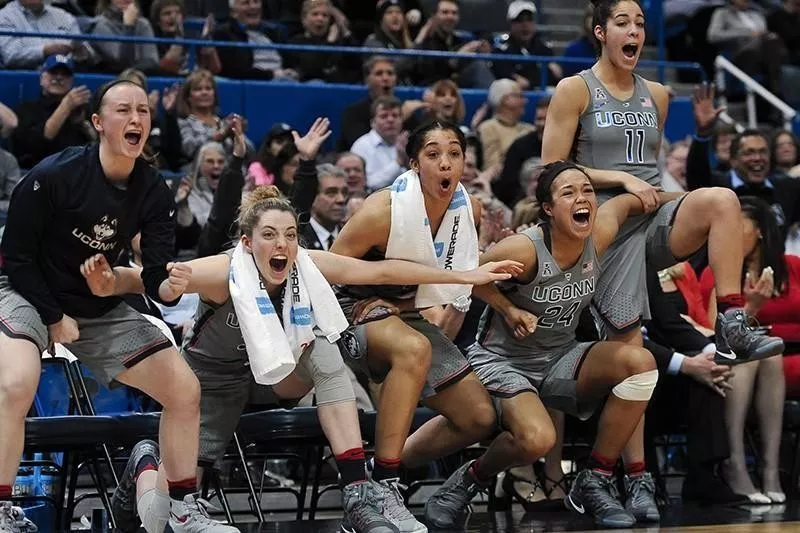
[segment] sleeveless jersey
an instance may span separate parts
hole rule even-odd
[[[616,99],[599,80],[590,68],[579,73],[587,86],[590,96],[589,104],[585,112],[581,115],[572,150],[572,158],[577,164],[596,169],[625,171],[654,186],[661,186],[661,178],[658,168],[658,149],[661,138],[658,121],[658,109],[644,79],[634,73],[634,91],[630,99],[623,101]],[[650,219],[650,215],[629,217],[620,230],[615,241],[620,241],[639,228]],[[622,188],[596,189],[596,195],[599,205],[623,192]]]
[[[522,232],[533,241],[536,252],[538,266],[536,275],[530,283],[500,282],[498,287],[514,305],[537,316],[538,322],[535,332],[521,341],[514,338],[513,333],[501,316],[488,307],[482,316],[478,331],[478,340],[483,347],[497,354],[510,358],[533,358],[544,362],[559,356],[575,342],[575,334],[581,312],[589,305],[594,294],[596,277],[600,267],[592,238],[587,239],[583,252],[575,265],[564,272],[560,269],[548,248],[541,230],[536,226]]]

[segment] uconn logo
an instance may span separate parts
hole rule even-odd
[[[82,231],[77,227],[72,230],[72,235],[82,243],[93,249],[105,252],[113,250],[116,246],[116,242],[113,240],[117,231],[117,219],[111,219],[107,216],[103,216],[97,224],[93,225],[91,235]]]
[[[598,128],[619,127],[641,127],[658,128],[658,118],[654,112],[632,111],[600,111],[595,113],[596,124]]]

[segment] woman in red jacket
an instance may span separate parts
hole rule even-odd
[[[732,389],[726,396],[726,412],[731,454],[725,466],[724,475],[734,492],[747,495],[753,503],[783,503],[785,496],[780,486],[778,470],[782,417],[786,386],[783,357],[776,356],[771,358],[738,366],[731,380]],[[770,334],[784,339],[786,343],[800,340],[800,261],[800,257],[785,255],[784,244],[776,219],[770,206],[760,198],[741,196],[740,201],[744,218],[744,245],[745,257],[743,277],[743,291],[747,303],[745,309],[762,324],[771,328]],[[754,388],[756,409],[762,443],[762,492],[757,492],[747,472],[744,450],[744,428]],[[712,272],[707,268],[700,278],[704,301],[709,303],[709,315],[712,325],[717,314],[713,291],[714,281]],[[796,379],[790,378],[790,388]]]

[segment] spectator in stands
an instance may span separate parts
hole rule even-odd
[[[653,354],[659,369],[659,383],[648,408],[654,415],[647,417],[649,434],[653,425],[668,430],[687,424],[688,466],[682,489],[682,501],[706,504],[724,504],[747,503],[746,499],[736,496],[720,478],[720,464],[730,456],[724,414],[724,397],[730,386],[730,368],[714,364],[715,346],[708,336],[713,335],[699,290],[699,282],[689,263],[680,263],[661,272],[648,268],[648,294],[652,316],[647,325],[647,338],[645,345]]]
[[[687,183],[689,190],[712,186],[719,186],[733,189],[738,196],[758,196],[770,204],[777,218],[778,224],[784,232],[794,223],[800,221],[800,180],[770,173],[770,152],[768,140],[764,134],[757,130],[747,130],[735,136],[730,146],[731,171],[723,172],[711,169],[709,161],[709,135],[721,110],[714,106],[714,87],[705,85],[698,88],[695,93],[693,106],[697,132],[691,144],[687,161]]]
[[[137,0],[98,0],[96,12],[97,16],[91,32],[95,35],[106,35],[150,38],[154,36],[151,24],[141,13]],[[159,57],[157,48],[154,43],[112,41],[95,41],[94,45],[100,55],[100,65],[103,70],[114,72],[119,72],[127,68],[134,68],[149,73],[157,72],[159,64]]]
[[[158,90],[148,91],[151,119],[151,131],[143,152],[148,157],[153,158],[153,164],[159,168],[176,170],[180,167],[181,155],[181,138],[175,110],[179,88],[176,84],[164,90],[162,98]],[[143,72],[133,69],[125,69],[118,78],[132,81],[148,92],[147,79]],[[164,113],[160,115],[158,107],[160,101],[163,105]]]
[[[417,47],[424,50],[455,52],[463,54],[480,53],[491,53],[491,47],[488,41],[481,39],[467,41],[455,33],[460,19],[460,7],[457,0],[438,0],[436,11],[423,27],[417,37]],[[441,79],[450,79],[461,87],[488,88],[495,78],[487,62],[483,60],[473,60],[468,58],[443,60],[426,58],[419,58],[417,79],[420,85],[430,85]]]
[[[342,19],[332,16],[333,8],[330,0],[303,0],[301,14],[301,19],[304,32],[289,39],[290,44],[311,45],[319,47],[334,46],[360,46]],[[358,80],[360,69],[360,57],[355,54],[346,54],[319,52],[292,52],[286,54],[286,63],[297,71],[301,81],[315,80],[336,83],[354,82]]]
[[[522,170],[526,162],[533,158],[541,158],[542,138],[547,114],[550,102],[550,96],[541,96],[536,103],[534,129],[520,136],[509,146],[504,159],[502,171],[498,179],[491,184],[496,196],[508,206],[512,207],[519,200],[526,195],[526,190],[522,185]]]
[[[717,8],[713,14],[707,32],[708,41],[719,48],[720,52],[728,55],[737,66],[751,76],[766,75],[765,86],[774,92],[780,92],[780,65],[788,56],[785,46],[776,34],[768,31],[765,16],[759,11],[750,7],[750,0],[731,0],[727,6]]]
[[[713,150],[714,169],[723,172],[730,170],[730,146],[733,139],[738,132],[733,125],[722,123],[718,123],[712,127],[712,132],[711,142]]]
[[[789,174],[792,169],[800,163],[800,143],[797,138],[792,132],[784,130],[779,130],[773,137],[771,141],[771,151],[772,173],[778,173]]]
[[[360,156],[351,152],[343,152],[338,155],[335,161],[335,165],[343,170],[347,177],[347,184],[350,195],[366,195],[366,161]]]
[[[510,79],[497,79],[490,87],[488,95],[488,101],[494,113],[493,117],[483,122],[476,129],[482,145],[484,168],[489,168],[502,165],[508,149],[515,140],[521,136],[534,130],[534,125],[522,121],[525,111],[527,100],[522,91],[520,84]]]
[[[373,101],[371,131],[357,139],[350,150],[365,160],[367,188],[373,191],[386,187],[407,169],[408,160],[405,149],[408,139],[408,133],[402,133],[401,108],[401,103],[396,97],[382,96]]]
[[[356,140],[370,130],[371,114],[371,107],[374,99],[380,96],[393,96],[395,87],[397,83],[397,77],[393,60],[387,57],[379,56],[372,56],[364,64],[363,69],[364,81],[368,92],[365,98],[354,103],[345,108],[342,115],[340,136],[337,141],[336,150],[340,152],[348,150]]]
[[[302,17],[302,2],[298,0],[266,0],[266,10],[269,19],[278,22],[287,28],[289,37],[303,32]],[[337,6],[339,4],[339,0],[334,0],[331,10],[331,13],[341,25],[350,28],[350,23],[347,18]]]
[[[153,26],[154,36],[161,38],[184,38],[184,7],[183,0],[157,0],[151,5],[150,16]],[[175,44],[157,43],[156,46],[158,51],[160,72],[169,75],[185,75],[189,72],[187,51],[183,46]],[[198,52],[197,63],[200,68],[204,68],[215,74],[221,72],[221,64],[216,49],[212,47],[199,47]],[[215,21],[213,15],[208,15],[201,31],[201,38],[206,39],[210,38],[215,26]]]
[[[255,159],[249,165],[246,179],[250,189],[262,185],[270,185],[276,183],[275,174],[280,172],[276,163],[276,159],[286,146],[293,143],[292,130],[291,126],[285,123],[276,123],[272,127],[263,140]]]
[[[402,50],[409,50],[415,47],[410,35],[404,11],[404,6],[402,0],[380,0],[377,5],[376,17],[377,23],[374,33],[370,34],[364,42],[364,48],[382,48]],[[416,63],[414,57],[393,57],[395,69],[401,84],[411,84]]]
[[[90,65],[94,59],[94,53],[88,43],[66,40],[55,40],[47,38],[30,37],[0,36],[0,62],[5,68],[22,69],[37,69],[42,65],[45,59],[52,55],[70,55],[72,60],[82,65]],[[65,34],[80,34],[81,30],[74,16],[62,9],[46,4],[44,0],[12,0],[0,10],[0,29],[8,31],[43,32]]]
[[[271,180],[269,184],[273,184],[287,197],[291,197],[296,174],[300,164],[300,156],[294,143],[288,143],[280,148],[273,158],[266,162],[267,166],[263,166],[265,161],[259,160],[262,166],[267,172],[267,181]],[[263,176],[259,176],[249,168],[245,181],[245,190],[250,191],[256,187],[256,179],[263,179]]]
[[[595,60],[596,54],[592,36],[593,32],[592,23],[593,7],[591,4],[587,4],[584,15],[583,24],[583,35],[568,44],[562,57],[587,59],[585,63],[561,63],[562,75],[564,77],[572,76],[584,69],[591,67]]]
[[[221,76],[239,79],[260,79],[269,80],[276,79],[295,80],[299,77],[296,71],[285,67],[283,58],[276,50],[232,47],[218,47],[217,51],[221,64]],[[262,19],[262,0],[231,0],[230,5],[231,18],[222,23],[213,30],[213,40],[239,42],[261,45],[268,45],[282,40],[276,30],[264,26]]]
[[[0,147],[0,225],[4,224],[12,191],[21,177],[20,169],[16,159],[13,155]]]
[[[233,148],[233,132],[231,123],[232,115],[223,119],[217,115],[218,111],[218,99],[216,83],[212,74],[208,71],[200,69],[189,75],[183,85],[178,103],[179,116],[178,123],[180,129],[182,152],[185,161],[192,161],[200,147],[207,142],[214,141],[222,143],[226,149],[226,154],[231,155]],[[249,153],[253,151],[253,144],[246,138]]]
[[[782,6],[774,9],[767,17],[767,29],[779,36],[786,47],[788,52],[787,62],[796,67],[800,67],[800,0],[784,0]]]
[[[310,222],[305,228],[303,236],[306,248],[329,251],[344,222],[349,194],[346,175],[343,170],[331,164],[322,164],[317,167],[318,191],[311,208],[311,215]]]
[[[0,138],[9,138],[18,125],[18,118],[15,112],[11,108],[0,102]]]
[[[226,167],[226,155],[224,147],[218,142],[211,141],[204,144],[199,150],[190,175],[183,179],[178,187],[175,195],[176,213],[176,250],[194,250],[197,246],[200,234],[208,219],[213,202],[215,193],[223,172],[241,172],[241,167],[237,168]]]
[[[19,124],[12,137],[13,152],[22,168],[30,169],[45,157],[71,146],[84,144],[96,138],[95,131],[88,119],[87,108],[92,93],[85,86],[73,87],[74,79],[74,63],[68,56],[54,55],[47,58],[40,75],[41,97],[22,102],[16,110],[19,120]]]
[[[666,167],[662,172],[662,189],[667,192],[686,192],[687,188],[686,175],[686,171],[687,159],[689,151],[689,144],[685,141],[679,141],[670,145],[667,152],[666,163]]]
[[[507,17],[510,27],[509,31],[495,47],[493,52],[502,55],[514,55],[553,56],[553,50],[541,37],[537,31],[535,19],[537,10],[535,4],[528,0],[515,0],[508,6]],[[539,64],[530,62],[515,63],[510,61],[494,61],[492,69],[494,74],[497,78],[509,78],[517,82],[523,90],[532,90],[539,87],[543,81]],[[553,87],[563,77],[562,67],[557,62],[549,62],[546,66],[549,72],[547,84]]]
[[[726,395],[726,421],[729,429],[730,459],[724,467],[725,478],[734,492],[747,496],[753,504],[784,503],[786,498],[779,480],[779,454],[785,386],[782,355],[751,363],[737,366],[731,380],[732,390]],[[800,340],[800,321],[797,317],[796,307],[800,299],[800,258],[784,255],[783,239],[771,206],[759,198],[745,197],[740,199],[744,216],[743,235],[745,254],[742,291],[745,296],[747,314],[757,318],[761,324],[774,324],[771,334],[790,340]],[[755,405],[762,447],[760,468],[762,476],[761,491],[757,491],[747,471],[744,440],[745,424],[755,388]],[[712,324],[717,315],[714,289],[714,277],[708,267],[701,276],[701,286],[709,308],[708,314]]]
[[[413,131],[422,124],[433,119],[444,120],[457,124],[463,124],[466,112],[464,100],[456,83],[448,79],[443,79],[435,83],[424,92],[422,100],[405,101],[402,108],[403,122],[403,128],[408,131]]]

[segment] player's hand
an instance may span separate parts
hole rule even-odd
[[[192,276],[192,269],[187,263],[174,262],[167,265],[168,278],[163,281],[159,288],[159,296],[163,302],[171,302],[181,297],[187,288]]]
[[[101,297],[107,297],[115,295],[116,280],[116,276],[103,254],[96,254],[85,260],[80,267],[80,272],[83,275],[90,290],[93,295]]]
[[[515,306],[505,312],[504,319],[511,330],[514,337],[519,341],[523,340],[535,331],[538,321],[538,317]]]
[[[638,197],[642,202],[645,213],[649,213],[654,211],[659,207],[660,203],[659,189],[636,177],[629,175],[623,182],[623,186],[626,191]]]
[[[79,330],[77,322],[72,318],[65,314],[60,321],[50,325],[48,327],[50,346],[47,350],[52,354],[56,353],[52,345],[56,343],[63,344],[68,344],[77,341],[79,338]]]

